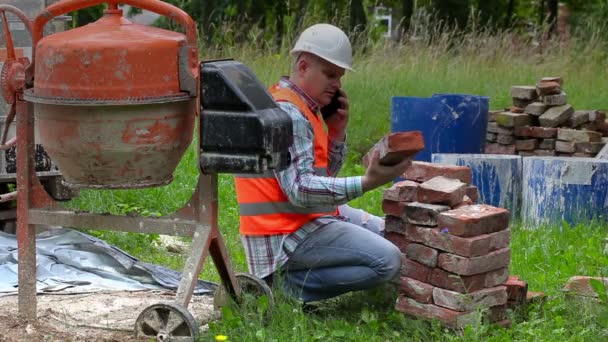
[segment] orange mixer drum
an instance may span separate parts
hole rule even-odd
[[[101,19],[86,26],[44,37],[36,30],[51,17],[78,8],[78,4],[92,1],[67,0],[49,7],[38,16],[34,24],[35,58],[34,87],[26,92],[26,100],[33,102],[41,144],[55,162],[69,185],[88,188],[139,188],[168,184],[172,179],[172,174],[191,141],[195,116],[197,112],[198,74],[195,27],[189,16],[180,10],[161,1],[141,0],[121,1],[177,19],[185,28],[187,35],[134,23],[122,17],[122,12],[112,2]]]

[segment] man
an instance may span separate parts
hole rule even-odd
[[[352,71],[352,50],[348,37],[337,27],[327,24],[316,24],[302,32],[291,53],[295,59],[290,77],[282,79],[269,90],[281,108],[290,115],[293,122],[294,144],[290,147],[291,163],[287,170],[248,177],[243,175],[235,179],[240,212],[240,229],[250,272],[269,281],[278,275],[285,289],[305,302],[321,300],[352,291],[368,289],[393,279],[400,270],[400,250],[383,237],[384,220],[348,206],[347,202],[392,180],[403,173],[410,164],[409,159],[395,166],[381,166],[378,161],[378,154],[374,155],[364,175],[356,177],[335,177],[342,165],[346,152],[345,142],[349,111],[349,101],[341,86],[341,79],[347,69]],[[321,108],[329,104],[337,92],[340,108],[324,120],[319,112]]]

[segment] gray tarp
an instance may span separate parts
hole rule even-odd
[[[36,239],[37,255],[37,289],[39,293],[50,292],[74,293],[115,290],[124,290],[131,291],[153,289],[165,289],[176,290],[181,277],[181,273],[156,265],[142,262],[119,249],[99,239],[75,230],[60,228],[54,228],[38,234]],[[0,232],[0,296],[16,293],[18,284],[17,265],[18,256],[16,235]],[[196,294],[211,293],[217,285],[209,282],[199,281],[195,290]]]

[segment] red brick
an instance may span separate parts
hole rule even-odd
[[[486,273],[467,276],[463,276],[448,272],[439,268],[434,268],[431,273],[429,280],[429,283],[437,287],[461,293],[467,293],[481,290],[481,289],[498,286],[504,283],[508,277],[509,272],[508,268],[504,268],[492,271]]]
[[[413,202],[417,200],[417,191],[419,183],[411,181],[401,181],[394,184],[388,189],[383,192],[383,199],[388,200],[404,202]]]
[[[574,142],[560,141],[556,141],[555,150],[557,152],[569,153],[573,153],[576,152],[576,147]]]
[[[433,289],[433,300],[434,304],[460,312],[477,310],[479,308],[488,308],[494,306],[506,304],[508,299],[506,289],[504,286],[496,286],[498,287],[489,288],[465,294],[460,293],[443,289],[437,287]]]
[[[418,281],[418,280],[406,277],[401,277],[399,289],[401,293],[406,295],[407,297],[411,298],[420,303],[432,303],[433,293],[434,288],[432,285]]]
[[[465,183],[470,183],[472,178],[472,173],[470,168],[465,166],[459,166],[424,162],[414,161],[410,167],[406,171],[402,178],[414,181],[421,182],[425,182],[437,176],[442,176],[449,178],[457,179]]]
[[[541,292],[529,291],[527,293],[526,300],[526,304],[538,304],[542,305],[546,301],[546,297],[545,293]]]
[[[557,82],[560,86],[563,86],[563,80],[561,77],[557,76],[552,76],[554,77],[544,77],[540,79],[539,83],[553,82]]]
[[[506,145],[491,143],[493,144],[486,144],[485,149],[485,153],[488,154],[499,154],[512,155],[516,154],[515,145]]]
[[[436,204],[444,204],[449,206],[453,206],[461,202],[466,192],[466,188],[467,184],[455,179],[448,178],[441,176],[433,178],[430,180],[420,184],[417,194],[418,202]]]
[[[401,276],[407,277],[415,279],[425,283],[428,283],[432,268],[426,266],[414,261],[410,259],[404,254],[402,254],[402,261]]]
[[[510,276],[504,284],[506,288],[509,301],[513,301],[518,305],[522,305],[526,302],[528,286],[527,282],[521,280],[516,276]]]
[[[403,221],[404,220],[400,217],[392,216],[393,215],[389,215],[385,216],[385,231],[388,232],[393,232],[401,234],[404,235],[407,227],[407,223]]]
[[[601,277],[579,276],[572,276],[567,282],[563,289],[565,292],[579,296],[598,298],[599,297],[595,290],[591,287],[591,280],[593,279],[602,282],[608,290],[608,277]]]
[[[394,165],[399,163],[405,159],[414,155],[425,148],[423,135],[421,131],[411,131],[409,132],[398,132],[389,134],[385,136],[364,156],[363,161],[366,168],[371,160],[372,154],[376,149],[379,153],[379,163],[383,165]]]
[[[450,207],[441,205],[429,204],[421,203],[417,202],[414,202],[406,204],[405,209],[405,214],[404,218],[406,222],[416,225],[429,226],[437,226],[437,217],[439,213],[450,210]]]
[[[558,128],[545,127],[527,126],[523,127],[518,127],[514,129],[514,135],[522,137],[537,138],[543,138],[545,139],[550,138],[554,138],[557,136]]]
[[[401,252],[404,253],[406,249],[408,244],[410,243],[408,239],[402,234],[401,234],[394,232],[386,232],[384,236],[384,237],[398,247]]]
[[[515,145],[516,146],[516,150],[521,151],[528,151],[533,150],[538,148],[539,144],[538,140],[536,139],[527,139],[523,140],[516,140]]]
[[[399,217],[403,216],[406,203],[404,202],[395,201],[389,200],[384,199],[383,201],[382,199],[382,209],[385,214],[394,216]]]
[[[466,196],[468,196],[471,200],[473,203],[477,203],[479,200],[479,193],[478,188],[474,185],[468,185],[466,189]]]
[[[456,205],[452,206],[452,209],[457,209],[466,206],[472,205],[474,204],[472,200],[467,196],[466,195],[462,198],[461,202]]]
[[[408,258],[429,267],[435,267],[437,264],[438,255],[438,251],[432,248],[419,244],[414,243],[410,243],[407,247],[405,253]]]
[[[502,268],[508,267],[510,262],[510,248],[505,248],[491,253],[487,255],[469,258],[447,253],[440,254],[438,260],[438,265],[445,270],[462,275],[470,275],[483,273]]]
[[[419,303],[412,299],[405,296],[400,296],[397,301],[395,308],[398,311],[417,318],[429,320],[438,320],[444,326],[454,329],[461,329],[469,325],[475,325],[478,321],[478,312],[460,312],[441,307],[433,304],[427,304]]]
[[[557,153],[553,150],[549,150],[537,149],[538,150],[534,150],[533,152],[535,156],[555,156],[556,154]]]
[[[452,235],[464,237],[476,236],[491,233],[505,229],[509,226],[509,212],[507,209],[495,207],[484,204],[477,204],[440,213],[437,217],[438,226],[443,229],[448,227],[448,233]]]
[[[560,94],[561,90],[561,86],[558,82],[548,81],[543,82],[541,81],[537,86],[537,92],[539,96],[551,95],[556,94]]]
[[[515,106],[511,106],[513,107],[510,107],[510,111],[511,113],[515,113],[519,114],[524,113],[524,108],[519,107]]]
[[[510,240],[510,230],[508,229],[494,233],[481,235],[474,237],[464,238],[447,234],[441,232],[441,228],[427,228],[414,226],[410,226],[404,231],[405,235],[408,239],[442,251],[466,257],[471,257],[487,255],[492,252],[509,246]]]

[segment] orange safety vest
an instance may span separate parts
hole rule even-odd
[[[267,171],[263,174],[249,175],[242,174],[235,177],[236,192],[240,215],[240,234],[245,235],[270,235],[292,233],[308,222],[318,217],[328,215],[338,215],[336,206],[329,206],[306,208],[292,204],[281,188],[272,171]],[[269,89],[276,102],[289,102],[297,106],[312,125],[314,136],[314,147],[315,155],[314,164],[315,174],[319,176],[328,176],[328,137],[320,117],[311,111],[299,95],[287,88],[280,88],[276,85]]]

